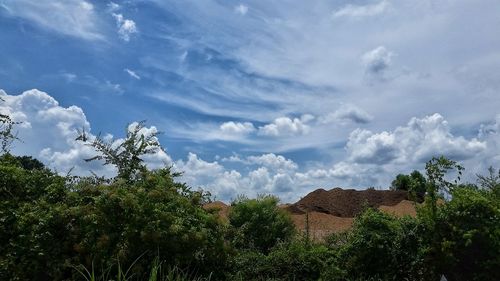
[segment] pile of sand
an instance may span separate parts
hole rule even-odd
[[[374,208],[378,208],[381,206],[393,206],[408,198],[407,192],[403,191],[377,190],[372,189],[364,190],[360,190],[335,188],[328,191],[321,189],[316,190],[310,193],[300,200],[286,209],[293,214],[302,214],[306,212],[318,212],[340,217],[354,217],[360,213],[366,206]]]

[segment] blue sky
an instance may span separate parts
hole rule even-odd
[[[500,167],[500,47],[498,3],[493,0],[465,1],[399,0],[317,1],[180,1],[0,0],[0,88],[5,101],[0,108],[22,123],[17,130],[23,141],[12,148],[15,153],[33,155],[63,174],[73,166],[78,173],[95,172],[112,176],[113,169],[81,160],[93,152],[73,140],[77,128],[85,127],[92,132],[121,138],[126,124],[147,119],[150,129],[164,132],[160,139],[167,152],[147,158],[151,168],[168,164],[185,173],[183,179],[191,185],[209,190],[219,199],[228,200],[239,194],[275,193],[285,201],[292,201],[319,187],[387,188],[395,174],[423,168],[430,156],[443,154],[464,164],[470,178],[490,165]]]

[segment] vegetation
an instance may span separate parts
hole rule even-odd
[[[500,280],[500,173],[491,168],[488,176],[478,176],[477,184],[460,185],[459,181],[463,168],[455,162],[442,157],[427,162],[425,176],[417,172],[396,177],[392,188],[416,193],[424,203],[418,208],[417,217],[399,218],[368,208],[356,218],[352,229],[344,233],[331,235],[323,242],[316,242],[295,232],[290,217],[278,207],[278,198],[271,196],[260,196],[255,199],[240,197],[233,202],[228,223],[221,221],[214,212],[202,208],[211,198],[203,191],[194,191],[176,180],[177,175],[168,167],[156,170],[147,170],[140,156],[160,149],[155,134],[145,135],[141,123],[129,129],[123,142],[80,139],[95,148],[98,154],[95,158],[117,167],[118,177],[104,181],[95,177],[63,177],[44,167],[42,163],[33,158],[14,156],[6,152],[0,158],[0,280],[298,280],[439,280],[443,274],[450,280]],[[455,173],[456,181],[447,181],[449,173]]]
[[[232,203],[232,209],[229,215],[229,223],[231,227],[231,241],[234,247],[241,249],[248,249],[255,250],[266,253],[280,242],[289,242],[294,233],[295,228],[288,214],[277,207],[278,199],[273,196],[260,196],[255,199],[249,199],[245,197],[240,197]]]

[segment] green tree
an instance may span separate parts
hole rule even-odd
[[[85,131],[81,132],[77,139],[84,142],[95,149],[99,154],[91,158],[84,161],[104,160],[104,166],[110,164],[115,166],[118,171],[117,178],[131,182],[141,177],[147,170],[142,158],[144,155],[153,154],[163,150],[158,140],[159,131],[153,130],[146,130],[144,121],[127,126],[126,132],[126,136],[124,140],[105,140],[99,136],[91,140],[86,136]]]
[[[20,123],[13,121],[9,115],[4,114],[0,114],[0,151],[1,153],[5,153],[9,152],[12,142],[16,140],[19,140],[16,133],[15,134],[13,130],[14,126],[15,125]],[[4,101],[4,100],[0,98],[0,101]]]
[[[391,184],[391,190],[401,190],[408,191],[413,197],[419,201],[422,201],[426,190],[427,179],[418,171],[414,170],[411,174],[407,175],[403,174],[398,174]]]
[[[255,199],[249,199],[242,196],[231,203],[232,208],[229,214],[229,222],[231,229],[231,237],[234,247],[241,249],[256,249],[266,253],[279,242],[289,241],[295,233],[295,227],[289,215],[278,207],[278,199],[273,196],[260,196]]]

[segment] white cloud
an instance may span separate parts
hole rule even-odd
[[[363,62],[365,66],[365,70],[367,74],[372,75],[377,75],[383,78],[384,72],[390,67],[394,53],[388,51],[384,46],[380,46],[364,54],[362,57]]]
[[[120,9],[122,7],[118,4],[113,2],[109,2],[107,5],[108,9],[108,12],[114,12]]]
[[[359,18],[379,15],[380,14],[386,11],[389,6],[389,2],[387,0],[383,0],[377,3],[366,5],[357,5],[349,4],[333,12],[333,16],[337,18],[340,17],[348,17]]]
[[[264,167],[279,171],[284,171],[282,170],[291,171],[295,170],[299,167],[293,160],[287,159],[281,155],[277,155],[273,153],[269,153],[267,154],[263,154],[259,156],[251,156],[247,157],[247,163],[261,165]]]
[[[87,40],[100,40],[105,39],[99,30],[99,20],[95,12],[94,7],[91,3],[83,0],[56,0],[50,1],[28,0],[4,0],[1,4],[12,16],[19,17],[30,21],[40,27],[58,32],[66,35],[78,37]]]
[[[124,71],[133,78],[139,80],[142,78],[139,75],[138,76],[136,72],[127,68],[125,68]]]
[[[346,148],[349,154],[349,160],[358,163],[386,164],[393,163],[422,163],[428,160],[434,156],[443,155],[455,160],[465,160],[476,156],[486,149],[486,143],[474,138],[468,140],[461,136],[454,136],[451,131],[447,121],[438,113],[422,118],[412,118],[406,126],[398,127],[392,132],[384,131],[380,133],[372,133],[371,131],[358,129],[352,132],[347,143]]]
[[[308,114],[306,114],[298,118],[280,117],[275,119],[272,123],[259,127],[259,133],[260,135],[276,137],[287,136],[301,135],[309,133],[310,128],[308,123],[315,119],[315,117]]]
[[[130,39],[131,35],[138,32],[136,25],[134,21],[129,19],[125,19],[122,14],[111,13],[115,19],[118,30],[118,33],[121,39],[128,42]]]
[[[242,122],[236,122],[230,121],[224,123],[220,125],[220,129],[223,133],[230,134],[247,134],[251,133],[255,131],[255,128],[253,124],[249,122],[245,122],[241,123]]]
[[[91,170],[100,175],[111,176],[116,172],[112,166],[103,166],[100,161],[87,162],[83,161],[96,155],[95,150],[79,141],[75,141],[79,130],[84,129],[90,139],[95,137],[91,132],[91,127],[82,109],[76,106],[63,107],[53,98],[44,92],[35,89],[26,91],[19,95],[9,95],[0,90],[0,97],[5,100],[0,105],[0,112],[10,115],[15,122],[23,122],[15,128],[22,142],[13,142],[12,153],[20,155],[32,155],[38,158],[47,165],[61,173],[65,173],[74,168],[73,173],[79,175],[87,175]],[[160,168],[173,162],[163,150],[157,153],[144,157],[145,162],[149,168]],[[148,128],[143,128],[140,133],[147,135],[158,130],[153,126]],[[124,139],[116,139],[115,145],[119,144]],[[132,123],[130,129],[138,123]],[[110,135],[104,137],[110,139]]]
[[[329,123],[336,122],[349,121],[355,123],[364,124],[368,123],[374,119],[370,114],[363,110],[357,107],[350,105],[344,105],[335,111],[319,118],[320,123]]]
[[[234,9],[235,12],[238,13],[242,15],[246,15],[248,11],[248,6],[241,4],[237,6]]]

